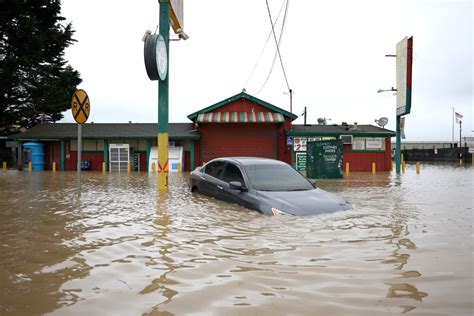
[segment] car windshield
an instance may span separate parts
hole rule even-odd
[[[308,180],[295,170],[288,165],[278,164],[259,164],[257,165],[249,165],[245,166],[245,169],[253,188],[262,191],[301,191],[314,189],[314,187]]]

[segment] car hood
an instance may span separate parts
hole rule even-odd
[[[275,208],[283,212],[291,215],[304,216],[313,215],[338,211],[349,210],[353,209],[351,204],[349,202],[342,198],[318,188],[313,190],[295,191],[258,191],[258,195],[263,198],[268,206],[269,210],[265,210],[264,213],[271,212],[271,208]]]

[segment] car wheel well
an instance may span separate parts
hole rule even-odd
[[[191,188],[191,192],[197,192],[198,190],[197,186],[192,186]]]

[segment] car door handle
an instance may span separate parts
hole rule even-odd
[[[222,191],[223,187],[219,185],[218,185],[217,184],[217,188],[221,189]]]
[[[201,180],[205,180],[206,178],[204,176],[200,176]]]

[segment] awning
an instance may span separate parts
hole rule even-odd
[[[213,112],[209,113],[199,114],[197,118],[197,122],[202,123],[281,123],[285,121],[284,117],[281,113],[271,112]]]

